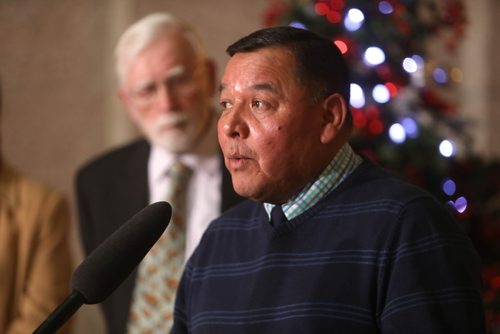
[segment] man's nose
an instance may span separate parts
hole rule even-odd
[[[244,138],[248,137],[250,130],[246,117],[245,111],[243,107],[238,107],[234,106],[234,107],[227,111],[223,112],[219,120],[219,128],[225,136],[233,138]]]
[[[156,101],[156,106],[161,110],[165,111],[169,111],[175,109],[175,97],[172,91],[169,86],[165,84],[160,87],[157,92]]]

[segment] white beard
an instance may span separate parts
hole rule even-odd
[[[198,119],[194,119],[194,117],[199,117],[200,115],[183,112],[174,112],[167,114],[160,115],[153,123],[146,124],[142,124],[142,129],[147,137],[152,143],[175,153],[183,153],[191,150],[196,143],[202,129],[200,128],[204,125],[199,123],[203,120]]]

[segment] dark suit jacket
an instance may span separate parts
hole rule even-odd
[[[103,155],[80,169],[77,174],[76,181],[76,191],[81,238],[86,255],[94,249],[125,222],[149,203],[149,193],[147,175],[147,164],[150,150],[150,146],[146,140],[140,140]],[[135,270],[114,293],[102,303],[102,307],[109,334],[121,334],[125,332],[137,270]],[[234,192],[229,174],[224,167],[223,173],[222,192],[222,212],[243,199]]]

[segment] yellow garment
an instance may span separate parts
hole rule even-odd
[[[0,166],[0,333],[5,334],[30,333],[40,325],[46,318],[64,299],[69,294],[72,267],[68,239],[69,217],[68,206],[61,195],[34,181],[23,177],[4,164]],[[65,326],[59,333],[68,333],[69,327]]]

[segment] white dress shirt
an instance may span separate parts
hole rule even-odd
[[[222,198],[222,164],[218,149],[215,123],[195,153],[177,155],[157,146],[152,146],[149,158],[148,165],[149,198],[151,203],[166,200],[170,180],[167,172],[175,160],[180,160],[191,168],[193,172],[190,179],[187,193],[186,216],[186,262],[198,244],[204,231],[212,220],[219,216]]]

